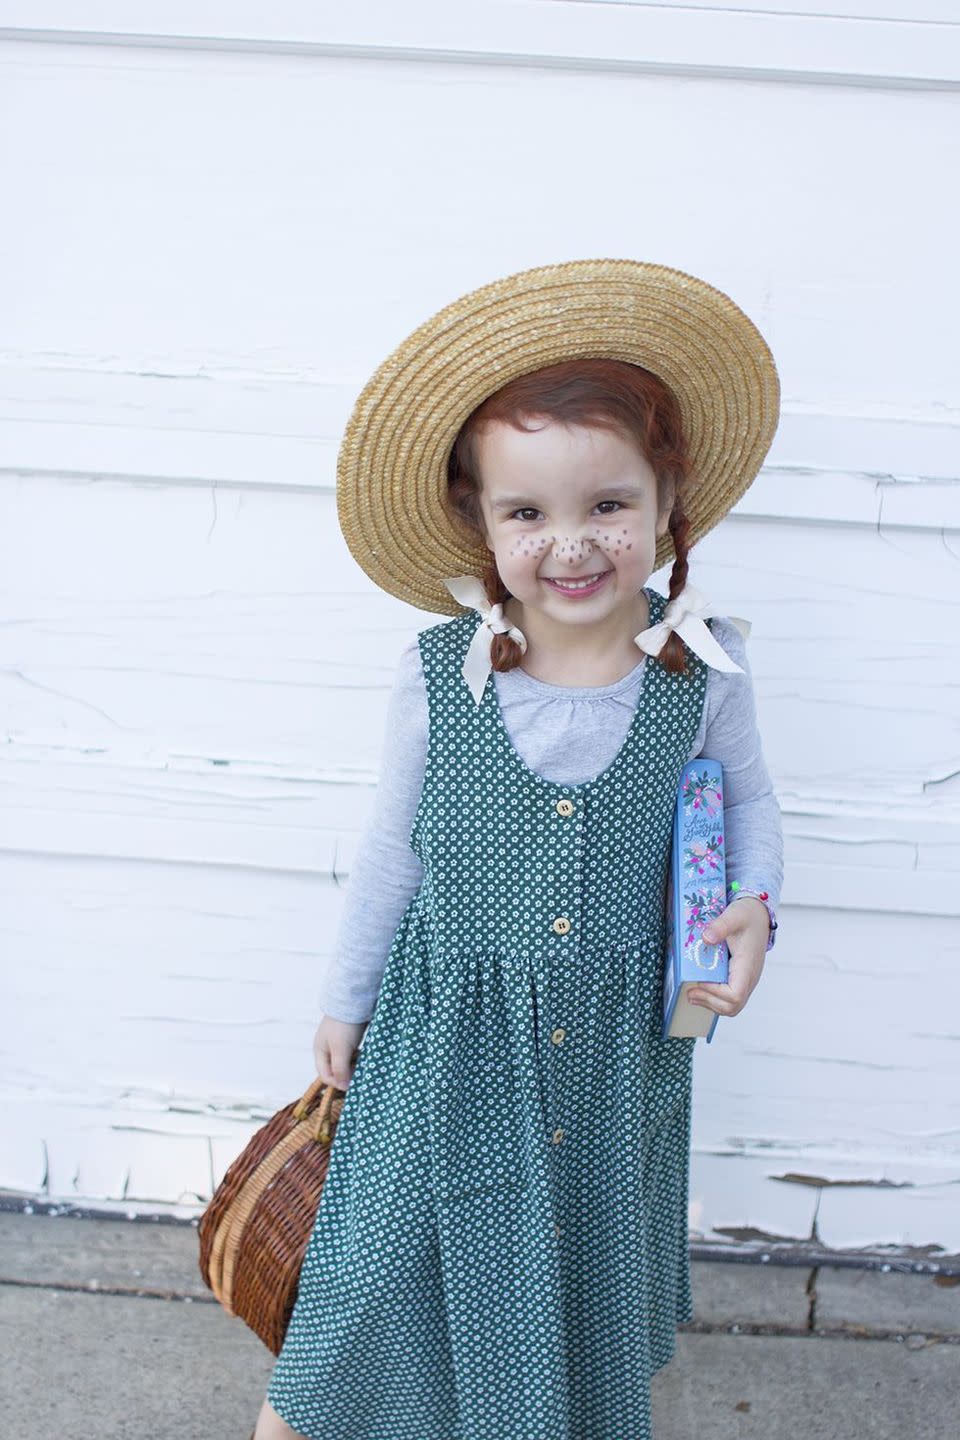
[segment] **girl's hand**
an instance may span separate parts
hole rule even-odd
[[[687,998],[723,1016],[735,1016],[741,1011],[759,981],[764,965],[770,924],[768,912],[763,902],[752,896],[744,896],[727,904],[726,909],[703,930],[703,938],[709,943],[726,939],[729,953],[728,984],[699,981],[687,991]]]
[[[344,1022],[329,1016],[323,1016],[315,1034],[313,1048],[317,1073],[326,1084],[331,1084],[344,1091],[348,1088],[355,1067],[359,1042],[369,1022]]]

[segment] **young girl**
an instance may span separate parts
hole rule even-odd
[[[379,586],[433,614],[459,612],[421,631],[403,653],[389,706],[377,802],[355,862],[314,1048],[320,1076],[347,1091],[291,1320],[255,1431],[258,1440],[646,1440],[650,1435],[649,1376],[672,1356],[677,1323],[692,1319],[687,1217],[693,1041],[660,1038],[667,877],[673,809],[682,765],[703,754],[724,764],[729,902],[706,935],[729,942],[729,984],[699,984],[698,1001],[723,1016],[738,1015],[761,975],[783,874],[780,817],[761,750],[741,629],[687,583],[689,548],[728,511],[755,477],[776,428],[779,392],[774,364],[761,335],[727,296],[685,273],[629,260],[587,260],[524,271],[464,296],[413,333],[378,370],[357,401],[338,459],[338,516],[353,554]],[[668,597],[645,583],[672,556]]]

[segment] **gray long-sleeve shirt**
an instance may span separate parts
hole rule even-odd
[[[321,1013],[344,1021],[365,1022],[372,1016],[390,947],[400,918],[422,881],[422,863],[408,841],[418,805],[426,766],[428,709],[418,643],[415,639],[402,651],[388,704],[379,782],[372,811],[356,851],[333,952],[320,988]],[[723,764],[727,883],[736,879],[747,889],[768,891],[772,905],[778,905],[783,873],[783,842],[780,813],[768,773],[757,728],[754,696],[743,636],[728,617],[720,617],[710,626],[719,644],[746,673],[724,672],[708,667],[704,711],[688,759],[708,756]],[[492,674],[508,737],[527,767],[556,784],[580,784],[596,777],[612,762],[623,743],[637,703],[646,668],[645,654],[630,673],[609,685],[581,687],[558,686],[532,677],[520,668]]]

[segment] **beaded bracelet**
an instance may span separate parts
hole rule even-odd
[[[752,896],[760,900],[767,910],[770,923],[770,929],[766,948],[768,952],[774,945],[778,924],[775,911],[769,900],[769,893],[765,891],[760,892],[745,888],[737,881],[733,881],[728,888],[727,904],[731,903],[735,899],[744,896]]]

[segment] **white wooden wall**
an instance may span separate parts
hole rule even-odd
[[[318,977],[330,954],[354,845],[373,798],[386,698],[401,646],[434,618],[380,594],[350,558],[335,523],[334,465],[341,428],[368,373],[409,330],[460,293],[516,269],[583,256],[636,256],[693,271],[732,294],[768,336],[782,372],[784,417],[766,468],[741,505],[694,551],[693,580],[729,611],[754,620],[750,649],[760,716],[788,839],[781,938],[749,1007],[698,1054],[692,1225],[699,1234],[813,1237],[828,1245],[929,1244],[960,1251],[957,1091],[960,877],[960,512],[956,246],[960,160],[960,18],[951,0],[774,0],[728,8],[558,0],[320,4],[0,0],[0,802],[0,940],[3,969],[1,1186],[56,1198],[195,1212],[255,1127],[311,1080]]]

